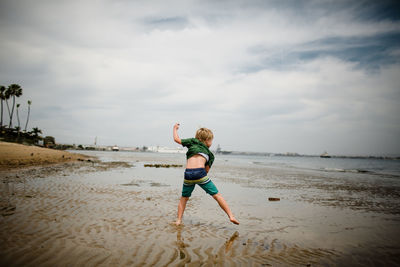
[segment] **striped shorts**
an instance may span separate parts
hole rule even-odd
[[[186,169],[185,171],[183,187],[182,192],[182,196],[186,197],[190,197],[192,192],[193,191],[196,184],[197,184],[210,195],[214,195],[218,193],[218,190],[214,184],[207,175],[205,168],[196,168],[194,169]]]

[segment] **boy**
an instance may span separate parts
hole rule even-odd
[[[196,184],[197,184],[215,199],[228,216],[231,222],[235,224],[239,224],[229,208],[228,205],[212,181],[207,176],[207,174],[214,161],[214,154],[208,149],[212,145],[213,135],[212,131],[206,128],[200,128],[196,133],[196,138],[180,139],[177,132],[180,124],[176,123],[173,128],[173,137],[175,142],[184,146],[188,147],[188,152],[186,153],[187,161],[181,199],[178,206],[178,215],[175,224],[179,226],[182,222],[182,217],[188,200]]]

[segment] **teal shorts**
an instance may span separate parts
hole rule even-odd
[[[218,193],[218,190],[214,184],[210,179],[209,182],[208,182],[204,184],[198,184],[202,189],[206,191],[206,193],[210,194],[212,196]],[[182,195],[184,197],[190,197],[194,189],[196,184],[189,185],[183,184]]]

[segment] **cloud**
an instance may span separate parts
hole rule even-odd
[[[2,84],[20,83],[24,88],[23,104],[28,99],[32,100],[32,124],[44,130],[45,134],[54,135],[58,141],[72,143],[92,143],[96,135],[100,144],[116,144],[130,146],[155,145],[173,145],[170,132],[174,121],[182,122],[181,133],[183,137],[191,137],[198,126],[211,127],[215,132],[215,144],[220,144],[224,149],[281,152],[320,153],[325,150],[339,154],[370,154],[399,153],[399,92],[399,46],[400,22],[394,11],[399,6],[390,0],[379,4],[367,1],[170,1],[103,1],[95,5],[88,1],[1,1],[0,6],[0,61],[0,78]]]

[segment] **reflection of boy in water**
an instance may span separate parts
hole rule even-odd
[[[181,263],[185,264],[190,262],[191,258],[189,253],[186,248],[190,246],[184,242],[184,240],[182,236],[182,228],[178,226],[177,231],[177,242],[176,242],[179,252],[179,258],[185,261],[181,262]],[[239,237],[239,234],[236,230],[226,243],[224,244],[225,252],[226,253],[230,252],[236,239]],[[218,250],[221,251],[221,248]],[[222,257],[220,260],[223,259]],[[215,261],[214,264],[216,263]],[[219,262],[222,263],[224,262]]]
[[[212,131],[206,128],[200,128],[196,133],[196,138],[180,139],[177,132],[179,128],[179,124],[178,123],[173,126],[173,135],[174,141],[184,146],[188,147],[187,158],[187,162],[184,181],[181,198],[178,207],[178,216],[176,221],[176,225],[180,225],[182,222],[182,217],[188,200],[196,184],[197,184],[215,199],[228,216],[231,222],[235,224],[239,224],[229,208],[228,205],[212,181],[208,178],[207,174],[214,161],[214,154],[208,149],[211,147],[213,139],[213,135]]]

